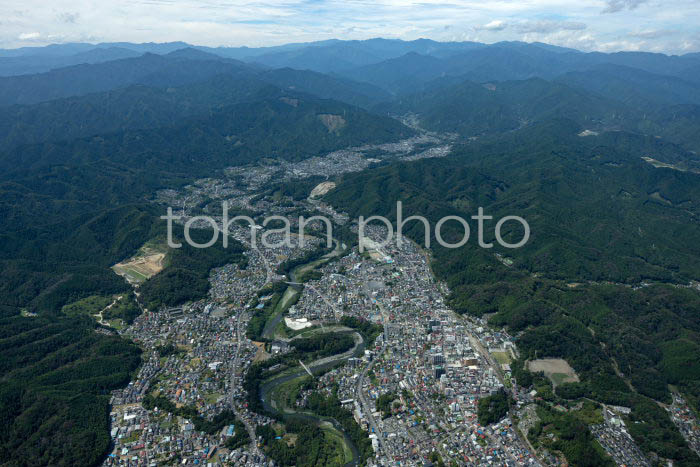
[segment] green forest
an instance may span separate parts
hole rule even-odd
[[[117,337],[96,333],[93,319],[84,315],[72,318],[59,316],[26,318],[4,312],[0,317],[0,347],[3,357],[0,366],[0,418],[4,429],[0,434],[0,463],[15,465],[45,465],[68,466],[97,464],[110,445],[109,429],[109,407],[110,391],[127,384],[141,361],[140,348]]]
[[[259,425],[256,429],[256,435],[262,438],[265,452],[280,465],[286,466],[313,467],[321,465],[333,466],[344,465],[344,459],[338,455],[338,447],[329,434],[314,424],[306,421],[292,418],[285,423],[284,431],[278,433],[269,425]],[[295,436],[294,444],[290,446],[283,436],[289,436],[290,434]]]
[[[500,421],[507,415],[512,403],[508,395],[503,388],[497,392],[489,396],[479,399],[477,412],[479,424],[483,426],[487,426]]]
[[[175,225],[173,235],[173,242],[182,244],[181,248],[170,249],[166,257],[166,267],[159,273],[144,283],[140,288],[144,305],[149,309],[156,310],[162,307],[174,306],[206,297],[209,289],[209,272],[214,268],[229,264],[236,264],[243,269],[247,266],[247,257],[243,254],[245,250],[242,244],[232,238],[225,249],[221,240],[208,248],[195,248],[185,241],[183,236]],[[190,237],[195,243],[202,244],[207,242],[212,238],[213,230],[191,229]]]

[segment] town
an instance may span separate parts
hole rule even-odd
[[[145,364],[127,388],[113,392],[111,420],[114,447],[104,466],[197,465],[278,465],[266,450],[260,427],[271,427],[279,433],[279,440],[293,446],[295,437],[281,431],[279,422],[263,411],[253,409],[244,386],[250,367],[281,361],[266,369],[271,376],[261,390],[262,404],[270,410],[309,413],[319,395],[336,397],[369,439],[372,453],[366,465],[506,465],[510,466],[563,465],[563,458],[544,449],[535,449],[526,434],[537,421],[538,392],[519,388],[509,365],[518,357],[517,338],[489,326],[485,320],[455,314],[446,303],[447,287],[436,281],[430,269],[430,252],[409,241],[387,241],[385,225],[367,224],[359,244],[348,245],[333,238],[333,248],[325,249],[323,226],[310,224],[304,246],[271,240],[262,245],[250,241],[250,225],[232,224],[229,235],[246,246],[247,266],[227,265],[211,271],[209,298],[171,309],[147,310],[129,327],[120,332],[143,347]],[[224,201],[257,221],[264,216],[284,216],[297,226],[300,214],[329,216],[336,228],[357,236],[359,225],[318,199],[318,194],[332,188],[321,182],[300,199],[274,196],[265,190],[273,182],[303,180],[312,175],[332,176],[368,167],[378,152],[392,158],[439,157],[446,153],[445,137],[430,135],[386,147],[354,148],[295,164],[286,162],[226,170],[226,178],[202,180],[181,190],[162,190],[155,199],[162,207],[177,207],[177,226],[205,212],[221,224],[222,218],[210,205]],[[600,445],[621,465],[651,465],[631,439],[618,413],[626,408],[602,407],[603,423],[590,428]],[[355,342],[345,353],[300,363],[298,372],[291,375],[283,357],[293,354],[295,341],[331,332],[352,335]],[[515,405],[499,421],[485,425],[478,423],[479,400],[506,390]],[[697,422],[679,398],[671,409],[675,421],[697,450]],[[340,427],[327,426],[348,449],[347,463],[356,462],[357,448]],[[250,338],[250,320],[271,308],[257,341]],[[364,321],[378,330],[372,339],[346,324]],[[290,273],[286,264],[297,264]],[[264,226],[254,225],[263,234]]]

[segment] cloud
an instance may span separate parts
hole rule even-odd
[[[27,41],[39,39],[42,35],[38,32],[32,32],[28,33],[23,33],[19,34],[18,39]]]
[[[634,32],[629,34],[630,37],[645,39],[656,39],[676,34],[679,31],[671,30],[644,30],[646,31]]]
[[[560,31],[578,31],[586,29],[587,25],[583,22],[563,21],[527,21],[515,25],[517,32],[525,34],[530,33],[540,33],[545,34]]]
[[[76,24],[81,14],[77,13],[63,12],[58,15],[59,22],[60,21],[69,24]]]
[[[507,29],[514,31],[520,34],[549,34],[560,31],[580,31],[586,29],[587,25],[583,22],[565,21],[541,20],[529,20],[512,23],[499,20],[494,20],[486,24],[474,28],[478,31],[503,31]]]
[[[607,0],[607,7],[601,12],[606,13],[616,13],[625,10],[631,10],[635,9],[642,4],[647,2],[647,0]]]
[[[499,31],[504,30],[507,26],[508,28],[508,24],[503,21],[499,20],[494,20],[482,26],[477,27],[477,29],[492,31]]]

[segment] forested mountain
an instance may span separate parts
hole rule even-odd
[[[3,110],[2,119],[12,121],[33,110],[25,105],[95,94],[85,99],[75,99],[65,102],[48,104],[50,108],[40,110],[41,115],[64,111],[71,112],[80,110],[72,108],[84,105],[115,105],[121,114],[131,116],[130,108],[122,109],[118,107],[129,103],[109,102],[116,98],[137,100],[148,96],[131,96],[125,88],[143,86],[161,89],[160,93],[169,93],[166,97],[156,96],[166,105],[176,103],[185,109],[189,106],[199,106],[199,110],[215,104],[222,105],[243,100],[246,94],[269,84],[296,92],[304,92],[323,98],[331,98],[352,104],[367,107],[389,97],[387,92],[367,83],[358,83],[345,79],[308,71],[285,69],[267,70],[210,54],[190,48],[177,50],[164,56],[149,54],[134,58],[89,65],[81,65],[59,69],[35,75],[0,77],[0,107],[21,103],[24,107]],[[177,109],[167,108],[160,111],[164,116],[174,112],[173,119],[178,119]],[[56,108],[62,105],[67,109]],[[197,113],[196,107],[191,113]]]
[[[110,445],[109,428],[109,391],[127,385],[139,363],[141,351],[136,345],[114,336],[109,337],[95,332],[95,324],[91,318],[39,317],[29,319],[0,311],[0,347],[3,357],[0,367],[0,418],[3,428],[0,434],[0,463],[16,465],[48,465],[57,466],[96,465]]]
[[[237,103],[259,99],[273,87],[255,78],[220,75],[208,80],[180,87],[163,88],[143,85],[134,85],[109,91],[53,100],[32,105],[15,105],[4,109],[0,114],[0,149],[5,151],[21,145],[45,142],[65,141],[100,134],[129,130],[165,127],[177,124],[186,118],[206,115],[215,109]]]
[[[697,130],[700,126],[700,106],[689,104],[681,104],[679,105],[664,107],[648,113],[644,113],[644,117],[637,127],[642,133],[666,137],[670,141],[677,142],[696,153],[700,153],[700,134]]]
[[[473,222],[469,244],[454,250],[433,246],[433,272],[450,287],[449,304],[457,311],[487,318],[492,326],[509,328],[523,357],[514,364],[514,374],[527,358],[562,357],[572,364],[582,382],[556,390],[558,396],[582,397],[633,408],[631,433],[644,450],[692,466],[694,457],[657,402],[669,403],[669,384],[685,394],[696,409],[700,398],[700,294],[687,284],[700,278],[700,57],[643,53],[589,53],[543,44],[374,40],[328,41],[263,48],[206,48],[184,44],[74,44],[0,52],[0,74],[39,73],[0,77],[0,390],[0,416],[6,429],[0,436],[0,464],[27,450],[26,465],[95,464],[107,447],[107,393],[126,383],[139,362],[139,349],[116,337],[96,333],[94,320],[65,316],[61,307],[85,297],[129,292],[129,286],[108,268],[165,233],[158,209],[149,201],[159,189],[180,187],[231,166],[253,164],[263,158],[299,161],[347,147],[396,141],[428,130],[453,133],[449,157],[408,162],[384,161],[368,170],[340,177],[324,200],[353,216],[379,214],[394,218],[397,199],[404,202],[404,216],[421,213],[434,223],[444,215],[472,216],[480,206],[495,220],[486,222],[485,241],[494,242],[493,225],[501,216],[518,215],[528,220],[532,238],[522,249],[479,248]],[[231,263],[246,267],[240,244],[226,250],[185,248],[169,256],[166,268],[142,287],[141,304],[156,309],[207,295],[210,268]],[[511,222],[504,227],[504,239],[515,243],[523,233]],[[450,242],[463,234],[448,222],[442,234]],[[410,129],[395,119],[409,114],[419,127]],[[419,224],[404,229],[416,240],[423,239]]]
[[[115,47],[109,48],[95,48],[69,55],[53,55],[49,54],[33,55],[27,55],[11,57],[0,56],[0,76],[12,76],[46,72],[52,69],[88,63],[98,63],[121,59],[136,57],[142,54],[135,51],[123,48]]]
[[[0,157],[0,167],[6,170],[18,169],[18,174],[25,170],[64,164],[88,164],[100,161],[113,164],[123,164],[132,169],[163,170],[163,164],[167,162],[167,172],[186,171],[194,175],[213,168],[250,162],[262,156],[299,160],[339,148],[371,142],[388,142],[414,133],[394,119],[369,113],[358,108],[330,100],[321,100],[308,96],[283,92],[275,88],[268,88],[267,92],[257,100],[232,105],[214,110],[208,116],[184,121],[172,126],[148,130],[125,131],[69,141],[20,146]],[[338,118],[338,125],[330,126],[322,116],[331,115]],[[16,179],[15,175],[6,172],[2,179]]]
[[[469,81],[417,94],[399,97],[390,103],[377,108],[399,115],[412,112],[417,114],[422,125],[431,130],[455,132],[468,136],[497,133],[514,130],[535,122],[558,117],[572,119],[589,128],[619,128],[626,120],[627,109],[618,103],[562,84],[549,82],[537,77],[523,81],[492,82],[481,84]]]
[[[52,229],[57,242],[62,232],[73,233],[100,210],[141,201],[159,188],[178,185],[182,181],[209,175],[219,168],[251,162],[261,157],[299,160],[344,147],[372,142],[389,142],[409,135],[413,132],[393,119],[373,115],[341,103],[281,92],[274,89],[263,99],[217,109],[208,117],[182,122],[175,126],[148,130],[132,130],[69,141],[20,146],[0,157],[3,174],[0,180],[3,238],[3,273],[8,275],[6,295],[4,303],[26,307],[33,293],[48,285],[37,286],[35,264],[26,264],[27,255],[37,258],[51,254],[55,247],[41,242]],[[330,129],[324,122],[323,115],[337,115],[342,124]],[[44,278],[52,283],[61,278],[50,269]],[[130,247],[137,247],[135,240],[130,240]],[[35,285],[20,286],[25,281]],[[57,269],[63,267],[58,260]]]
[[[207,79],[220,74],[226,74],[236,76],[249,72],[250,67],[240,62],[224,59],[214,56],[210,60],[203,57],[195,58],[191,56],[179,57],[176,50],[172,56],[162,56],[154,54],[146,54],[139,57],[116,60],[98,64],[72,66],[34,75],[4,77],[0,78],[0,105],[31,104],[66,97],[99,92],[135,84],[153,85],[161,87],[180,86]]]
[[[53,69],[76,65],[98,63],[121,59],[141,56],[146,53],[165,54],[190,46],[183,42],[135,44],[131,43],[121,42],[119,43],[103,43],[97,44],[79,43],[54,44],[43,47],[23,47],[15,49],[0,49],[0,76],[13,76],[47,72]]]
[[[419,54],[414,51],[400,57],[387,60],[382,62],[348,70],[342,74],[357,81],[371,83],[395,94],[413,93],[419,90],[428,82],[446,73],[445,68],[445,61],[435,57]]]
[[[416,91],[415,86],[446,75],[455,76],[478,82],[487,81],[521,80],[536,77],[551,79],[566,73],[578,71],[586,72],[600,66],[612,65],[637,69],[653,74],[673,76],[697,84],[700,59],[695,53],[678,56],[640,52],[621,52],[609,54],[597,52],[583,53],[573,49],[558,47],[540,43],[502,42],[487,44],[472,42],[440,42],[424,39],[409,41],[382,39],[372,39],[361,41],[348,41],[334,40],[258,48],[200,47],[182,43],[146,44],[111,43],[93,45],[89,44],[77,44],[0,51],[0,71],[4,60],[41,60],[46,56],[48,64],[53,60],[73,60],[64,64],[57,63],[50,68],[62,68],[69,64],[96,63],[111,53],[168,54],[184,48],[194,48],[213,57],[262,65],[272,68],[290,68],[328,73],[333,72],[353,79],[372,83],[392,92],[411,93]],[[412,70],[418,72],[417,77],[405,72]],[[39,71],[27,69],[24,74]],[[428,68],[418,65],[430,63]],[[60,80],[62,75],[52,75]]]
[[[639,53],[583,53],[570,49],[544,47],[539,44],[528,44],[517,42],[505,42],[474,47],[453,53],[445,57],[432,53],[415,52],[339,72],[353,79],[371,83],[396,93],[411,93],[417,91],[416,87],[441,77],[452,76],[477,82],[493,81],[522,80],[535,77],[551,79],[564,74],[577,71],[586,72],[602,67],[618,66],[637,69],[649,73],[675,77],[694,83],[698,82],[693,72],[700,64],[696,56],[668,56],[661,54]],[[401,75],[407,70],[417,70],[417,75]]]
[[[15,105],[4,109],[0,114],[0,151],[26,144],[61,141],[119,131],[174,126],[186,118],[204,116],[233,104],[261,100],[274,95],[282,96],[286,93],[306,93],[327,99],[331,98],[344,102],[367,107],[386,98],[387,94],[377,88],[313,72],[282,69],[255,73],[242,73],[235,76],[224,74],[182,86],[165,88],[156,86],[136,85],[74,97],[53,100],[32,105]]]
[[[576,121],[584,130],[595,131],[622,130],[642,134],[662,137],[691,151],[700,152],[700,141],[697,130],[699,123],[698,116],[697,93],[700,89],[692,84],[675,77],[665,77],[617,66],[606,66],[607,73],[571,73],[551,81],[538,78],[514,81],[476,83],[455,77],[447,77],[425,84],[430,87],[422,92],[399,96],[392,100],[375,106],[374,110],[399,115],[415,113],[422,125],[429,130],[455,132],[467,137],[510,131],[552,118],[564,118]]]
[[[263,72],[259,75],[261,80],[288,90],[307,93],[322,98],[336,100],[361,107],[368,108],[377,103],[390,99],[390,94],[381,88],[367,83],[354,81],[307,70],[298,70],[290,68],[282,68]]]
[[[578,136],[581,127],[568,120],[551,120],[513,133],[464,145],[448,159],[394,165],[371,172],[346,176],[346,181],[328,195],[328,199],[354,215],[376,213],[391,215],[396,199],[403,199],[407,208],[438,219],[448,212],[456,212],[468,217],[480,206],[497,218],[515,212],[528,220],[533,234],[527,246],[503,253],[514,257],[515,266],[552,279],[607,281],[634,283],[647,279],[667,281],[687,281],[699,275],[700,252],[689,238],[700,238],[700,230],[694,220],[700,215],[698,174],[654,167],[641,158],[650,152],[671,163],[683,159],[698,161],[697,156],[651,138],[616,132],[584,137]],[[452,252],[444,261],[464,263]]]
[[[468,42],[438,42],[426,39],[420,39],[412,41],[406,41],[377,38],[359,41],[343,41],[335,40],[316,43],[303,44],[283,49],[241,51],[235,57],[245,61],[258,63],[275,68],[288,67],[313,70],[326,73],[346,70],[379,62],[410,53],[429,54],[435,54],[439,56],[447,56],[463,51],[485,46],[483,44]],[[213,52],[230,56],[231,51],[222,50]]]
[[[648,110],[654,106],[685,104],[700,104],[700,83],[694,83],[675,76],[661,75],[625,66],[613,65],[601,65],[585,71],[571,72],[561,76],[557,80],[569,85],[588,90],[604,97],[617,100],[634,107]]]
[[[154,42],[144,43],[116,42],[100,43],[96,44],[80,42],[72,42],[56,44],[50,44],[46,46],[30,46],[8,49],[0,49],[0,57],[17,57],[22,56],[45,57],[69,57],[77,54],[89,52],[94,50],[116,48],[131,50],[140,54],[149,53],[165,54],[180,49],[188,47],[187,43],[179,41],[177,42],[162,42],[158,43]]]

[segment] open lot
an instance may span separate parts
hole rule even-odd
[[[532,372],[543,372],[552,382],[554,386],[568,382],[578,382],[579,379],[574,370],[564,359],[540,359],[536,360],[528,361],[528,369]]]
[[[491,352],[491,354],[494,358],[499,364],[510,364],[512,360],[509,352]]]
[[[136,255],[122,262],[115,264],[112,268],[115,273],[123,277],[131,284],[139,284],[150,278],[164,269],[166,254],[165,248],[159,245],[152,245],[146,244],[140,249]]]

